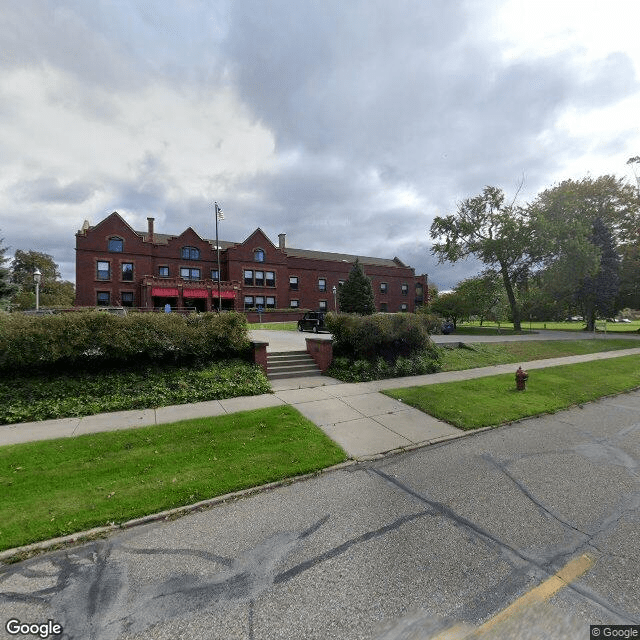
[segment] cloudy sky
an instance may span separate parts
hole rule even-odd
[[[512,196],[523,177],[522,203],[562,179],[609,174],[632,178],[625,160],[640,153],[640,39],[637,34],[640,3],[635,0],[34,0],[3,0],[0,17],[0,235],[10,252],[33,249],[53,255],[65,279],[74,280],[75,234],[86,218],[94,225],[115,209],[136,229],[145,230],[147,216],[154,216],[156,232],[178,234],[190,225],[204,237],[214,237],[213,200],[226,211],[220,238],[240,242],[258,225],[277,243],[277,233],[285,232],[289,246],[392,258],[397,256],[445,290],[477,270],[476,264],[438,265],[430,252],[429,227],[434,216],[455,212],[457,202],[493,184]]]

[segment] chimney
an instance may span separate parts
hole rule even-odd
[[[148,224],[148,242],[154,243],[154,219],[153,217],[149,217],[147,218]]]
[[[286,245],[285,241],[286,237],[286,233],[280,233],[279,235],[278,233],[279,243],[279,249],[284,250]]]

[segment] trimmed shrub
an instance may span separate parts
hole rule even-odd
[[[128,366],[150,363],[169,363],[173,364],[212,361],[242,356],[249,346],[245,316],[237,313],[180,315],[176,314],[144,314],[136,313],[120,316],[102,312],[89,311],[75,313],[41,316],[14,314],[0,318],[0,370],[12,371],[60,368],[91,368],[95,366],[123,365]]]
[[[438,351],[430,339],[427,330],[427,320],[415,314],[375,314],[371,316],[360,316],[349,314],[335,314],[331,313],[326,315],[326,323],[334,338],[334,356],[344,356],[355,362],[360,360],[374,362],[380,358],[391,365],[401,357],[407,358],[416,355],[425,356],[435,362],[439,360]]]

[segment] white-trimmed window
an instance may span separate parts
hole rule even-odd
[[[201,280],[201,270],[196,268],[184,267],[180,267],[180,277],[184,279],[191,280]]]
[[[134,280],[134,264],[130,262],[126,262],[121,264],[121,275],[122,281],[128,281],[130,282]]]
[[[97,270],[96,274],[98,280],[110,280],[111,276],[110,269],[110,262],[106,261],[97,261]]]

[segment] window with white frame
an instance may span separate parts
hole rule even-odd
[[[97,261],[97,280],[110,280],[111,276],[110,271],[110,262],[106,261]]]
[[[180,277],[184,279],[191,280],[201,280],[201,270],[199,269],[187,267],[180,267]]]
[[[123,281],[133,281],[134,277],[134,264],[129,262],[121,263],[121,277]]]

